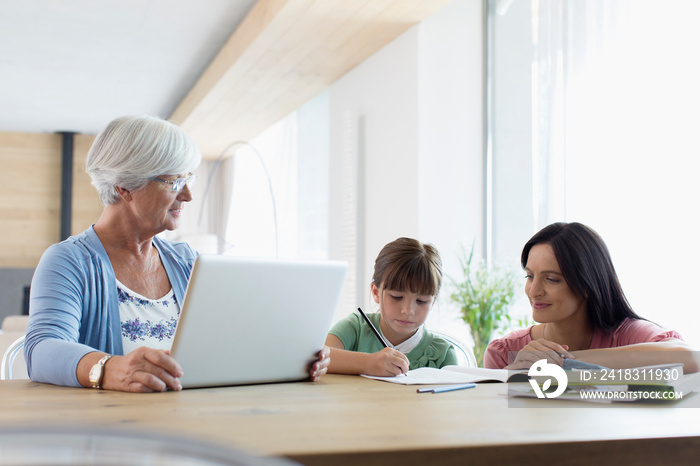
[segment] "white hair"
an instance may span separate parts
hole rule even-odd
[[[157,117],[141,115],[120,117],[108,124],[97,136],[87,156],[86,163],[86,170],[90,177],[103,205],[115,204],[119,198],[116,188],[118,186],[131,191],[135,191],[146,186],[150,178],[162,175],[175,175],[194,171],[201,162],[201,154],[196,144],[182,129],[170,122]]]

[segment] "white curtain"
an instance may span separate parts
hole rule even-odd
[[[628,2],[621,0],[533,0],[531,13],[533,50],[532,74],[533,200],[534,229],[539,229],[553,222],[563,220],[567,214],[567,163],[572,143],[576,140],[575,132],[582,128],[576,94],[581,89],[575,85],[583,74],[596,63],[601,55],[613,49],[619,39],[618,30]],[[598,111],[605,112],[605,106],[601,106]]]
[[[509,63],[517,64],[511,55],[497,70],[496,102],[501,102],[495,124],[495,159],[517,163],[518,159],[501,149],[521,146],[531,137],[531,192],[520,186],[515,194],[508,194],[506,185],[499,193],[502,204],[495,211],[520,214],[525,208],[520,198],[532,199],[532,224],[522,221],[509,224],[523,229],[516,243],[520,247],[533,232],[552,221],[580,221],[596,229],[606,241],[627,296],[637,313],[662,325],[679,330],[692,345],[700,347],[700,304],[687,294],[700,280],[700,243],[697,239],[696,206],[700,200],[700,185],[696,180],[700,167],[700,153],[696,135],[700,126],[700,63],[698,59],[700,2],[689,0],[536,0],[513,3],[508,11],[496,19],[496,29],[505,35],[518,24],[531,35],[530,120],[518,126],[503,116],[523,110],[508,105],[520,91],[514,82],[505,80],[511,73],[523,80],[522,69],[508,68]],[[518,45],[515,41],[497,44],[496,53],[507,53]],[[509,101],[498,100],[503,92],[510,92]],[[509,216],[501,214],[499,218],[504,225]],[[501,242],[513,242],[513,234]]]
[[[218,254],[224,254],[231,246],[226,240],[226,235],[228,224],[233,187],[235,157],[228,155],[216,161],[209,161],[205,164],[209,174],[207,181],[209,190],[205,199],[203,209],[200,214],[199,225],[206,233],[216,235],[216,250]]]
[[[166,232],[162,235],[170,240],[187,242],[200,253],[213,254],[223,254],[232,246],[226,242],[226,231],[228,223],[233,186],[234,160],[230,155],[226,155],[217,160],[204,160],[195,172],[197,176],[197,181],[193,189],[193,200],[185,206],[185,215],[183,215],[180,227],[174,232]]]

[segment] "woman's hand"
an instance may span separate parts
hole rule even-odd
[[[318,381],[322,375],[326,374],[328,370],[330,363],[330,349],[328,346],[324,346],[318,354],[318,360],[313,363],[310,368],[310,373],[311,381]]]
[[[140,347],[123,356],[112,356],[105,364],[102,386],[104,389],[131,392],[162,392],[168,389],[178,391],[183,388],[179,380],[183,373],[182,369],[170,355],[168,351],[160,350],[144,347]]]
[[[410,364],[406,356],[402,353],[392,348],[385,348],[380,351],[369,355],[366,361],[366,365],[363,373],[368,375],[388,377],[404,374],[409,370]]]
[[[556,364],[562,366],[564,359],[575,359],[574,355],[568,351],[568,345],[560,345],[555,342],[541,338],[530,342],[516,355],[515,361],[504,368],[509,369],[528,369],[536,362],[542,359],[546,359],[548,363]]]

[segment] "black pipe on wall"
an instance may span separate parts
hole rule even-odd
[[[62,136],[62,159],[61,182],[61,199],[60,222],[60,236],[59,240],[67,239],[71,234],[72,212],[73,159],[74,147],[74,132],[59,132]]]

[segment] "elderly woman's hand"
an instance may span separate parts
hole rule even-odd
[[[324,346],[318,354],[318,360],[313,363],[310,368],[310,374],[311,380],[315,382],[319,380],[321,376],[327,373],[330,362],[330,349],[328,346]]]
[[[179,380],[183,373],[182,369],[167,351],[153,349],[145,347],[141,347],[123,356],[114,356],[108,360],[105,366],[104,378],[102,384],[103,389],[132,392],[162,392],[170,389],[178,391],[183,388]]]

